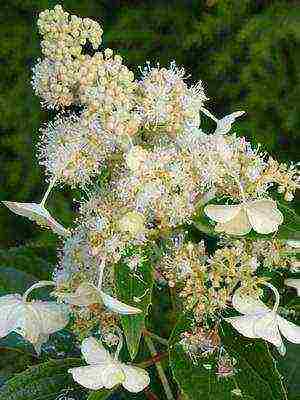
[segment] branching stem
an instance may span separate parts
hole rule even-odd
[[[148,336],[151,337],[151,338],[165,346],[168,346],[168,340],[161,337],[153,333],[148,331],[145,329],[143,332],[144,336]]]
[[[162,366],[160,362],[159,361],[155,363],[155,364],[158,374],[164,389],[166,396],[168,400],[175,400],[174,398],[166,376]],[[146,335],[145,338],[146,343],[149,349],[150,353],[152,357],[155,357],[157,354],[156,350],[150,337]]]

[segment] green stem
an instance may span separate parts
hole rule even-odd
[[[160,362],[156,362],[155,365],[160,379],[164,389],[166,396],[168,400],[175,400],[174,398],[170,387],[166,376],[162,366]],[[150,337],[146,335],[145,337],[145,341],[149,349],[150,353],[152,357],[155,357],[157,354],[156,350]]]
[[[40,203],[41,206],[44,207],[49,195],[51,191],[55,185],[57,179],[55,176],[50,182],[46,191]]]
[[[135,365],[141,368],[145,368],[144,369],[155,364],[161,360],[168,357],[168,352],[163,352],[165,353],[158,353],[156,356],[146,360],[140,363],[139,363]]]
[[[143,331],[144,335],[144,336],[148,336],[165,346],[168,346],[168,340],[165,339],[153,333],[146,330]]]

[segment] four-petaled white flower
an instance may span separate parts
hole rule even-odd
[[[238,205],[207,205],[204,210],[206,215],[217,223],[215,227],[215,231],[220,232],[224,232],[231,235],[238,235],[240,236],[248,234],[252,228],[257,232],[263,234],[268,234],[277,231],[278,227],[283,221],[283,215],[278,209],[275,201],[268,199],[260,199],[249,202],[245,202]]]
[[[280,353],[283,355],[285,354],[285,347],[282,340],[281,333],[289,342],[300,344],[300,326],[298,326],[281,317],[277,312],[279,304],[279,294],[276,288],[272,285],[268,283],[267,286],[272,290],[275,295],[276,299],[273,309],[268,308],[261,300],[240,294],[239,289],[234,293],[232,301],[233,307],[238,311],[244,315],[224,319],[228,322],[240,333],[246,337],[251,338],[261,338],[275,345]]]
[[[14,294],[7,295],[0,297],[0,338],[4,337],[12,332],[16,332],[32,343],[38,355],[41,349],[41,345],[48,340],[49,335],[63,328],[68,324],[69,318],[69,311],[66,305],[56,303],[52,301],[48,302],[44,301],[27,301],[27,297],[33,288],[45,286],[51,282],[41,282],[34,285],[26,291],[24,295]]]
[[[297,296],[300,296],[300,279],[290,278],[289,278],[284,281],[285,285],[289,286],[290,287],[295,288],[297,292]]]
[[[23,203],[19,202],[3,201],[3,204],[9,208],[13,213],[26,217],[35,222],[41,226],[47,227],[51,229],[56,233],[61,236],[69,236],[69,231],[53,218],[46,208],[42,204],[32,203]]]
[[[237,111],[228,115],[217,121],[217,127],[215,131],[215,134],[225,134],[230,131],[232,124],[235,122],[236,118],[237,118],[245,114],[245,111]]]
[[[97,288],[93,285],[87,282],[84,282],[78,286],[74,293],[64,295],[62,298],[65,302],[72,305],[83,306],[87,306],[92,304],[99,303],[103,302],[106,307],[110,310],[119,314],[127,315],[131,315],[140,313],[143,311],[135,307],[130,306],[105,293],[100,289]]]
[[[148,373],[143,369],[132,365],[128,365],[118,360],[118,349],[114,357],[103,347],[102,343],[93,338],[92,336],[82,341],[81,350],[82,354],[85,360],[89,365],[70,369],[69,371],[72,375],[74,380],[81,385],[92,390],[97,390],[103,388],[110,389],[117,385],[121,384],[124,388],[133,393],[137,393],[143,390],[149,385],[150,381]]]

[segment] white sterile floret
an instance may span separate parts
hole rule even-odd
[[[242,203],[238,205],[207,205],[204,210],[206,215],[217,223],[215,230],[218,232],[223,232],[232,235],[238,235],[240,236],[248,234],[252,228],[257,232],[263,234],[268,234],[277,231],[279,225],[283,223],[283,214],[277,209],[277,205],[275,201],[267,199],[256,200]]]
[[[102,302],[110,311],[120,314],[127,315],[132,315],[141,313],[143,311],[135,307],[130,306],[103,292],[102,287],[103,276],[105,265],[105,261],[102,261],[99,270],[99,280],[98,287],[90,283],[86,282],[81,283],[78,287],[74,293],[68,294],[61,296],[64,301],[69,304],[81,306],[87,306],[91,304],[100,303]]]
[[[273,309],[269,309],[261,300],[248,296],[240,294],[239,289],[234,293],[232,301],[233,307],[244,315],[230,318],[225,318],[237,331],[246,337],[251,338],[261,338],[275,345],[280,353],[283,355],[285,354],[285,347],[282,340],[281,333],[289,342],[300,344],[300,327],[288,321],[280,316],[277,312],[279,304],[279,294],[276,288],[268,283],[267,286],[272,290],[275,295],[276,299]]]
[[[72,305],[83,306],[87,306],[89,305],[103,302],[103,303],[109,310],[119,314],[127,315],[131,315],[141,313],[142,311],[135,307],[127,305],[124,303],[98,289],[93,285],[87,282],[83,282],[75,291],[75,293],[67,294],[62,297],[65,302]]]
[[[43,281],[30,287],[23,296],[16,294],[7,295],[0,297],[0,338],[4,337],[12,332],[16,332],[32,343],[37,353],[39,354],[41,349],[41,345],[47,341],[49,337],[49,335],[63,328],[67,325],[69,320],[68,316],[69,312],[67,306],[51,301],[52,302],[38,301],[27,301],[27,297],[30,291],[35,287],[39,287],[43,286]]]
[[[116,353],[114,357],[104,348],[101,342],[92,337],[90,337],[82,341],[81,350],[82,354],[88,366],[73,368],[69,370],[76,382],[85,387],[92,390],[97,390],[103,388],[110,389],[119,384],[121,384],[127,390],[133,393],[137,393],[142,391],[149,385],[150,381],[149,375],[144,369],[123,363],[118,360],[118,354]]]
[[[61,236],[68,236],[70,232],[54,219],[48,211],[42,204],[32,203],[23,203],[19,202],[3,201],[3,204],[9,208],[13,213],[26,217],[35,222],[41,226],[50,228],[54,232]]]
[[[284,281],[285,285],[286,285],[295,289],[296,289],[297,293],[297,296],[300,296],[300,279],[290,278],[289,278]]]
[[[217,122],[217,127],[215,131],[216,134],[225,134],[229,132],[233,123],[235,122],[236,118],[237,118],[245,114],[245,111],[236,111],[224,117]]]

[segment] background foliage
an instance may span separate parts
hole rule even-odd
[[[238,133],[261,145],[279,160],[297,160],[299,141],[300,116],[298,101],[300,97],[300,6],[298,1],[254,0],[67,0],[60,3],[70,12],[96,19],[102,23],[104,30],[104,46],[117,50],[125,59],[126,64],[138,75],[138,67],[148,60],[165,65],[174,60],[185,67],[191,83],[202,78],[211,101],[207,105],[220,116],[238,109],[245,109],[248,115],[236,125]],[[32,67],[40,56],[39,39],[36,28],[37,15],[42,9],[54,7],[56,0],[3,0],[0,13],[0,149],[0,186],[1,200],[31,201],[38,200],[44,190],[43,173],[34,158],[39,126],[53,116],[41,109],[38,98],[34,96],[30,83]],[[41,230],[26,220],[12,214],[5,208],[0,207],[0,262],[3,274],[0,280],[0,294],[18,290],[37,279],[46,279],[55,261],[56,239],[49,233]],[[50,207],[64,224],[71,223],[76,204],[72,200],[77,195],[62,188],[50,199]],[[0,383],[33,363],[34,355],[25,353],[16,361],[15,352],[8,351],[6,355],[12,362],[0,364]],[[299,392],[292,375],[297,369],[297,358],[292,351],[288,364],[282,367],[290,372],[289,377],[297,399]],[[164,326],[162,330],[169,334],[169,326]]]

